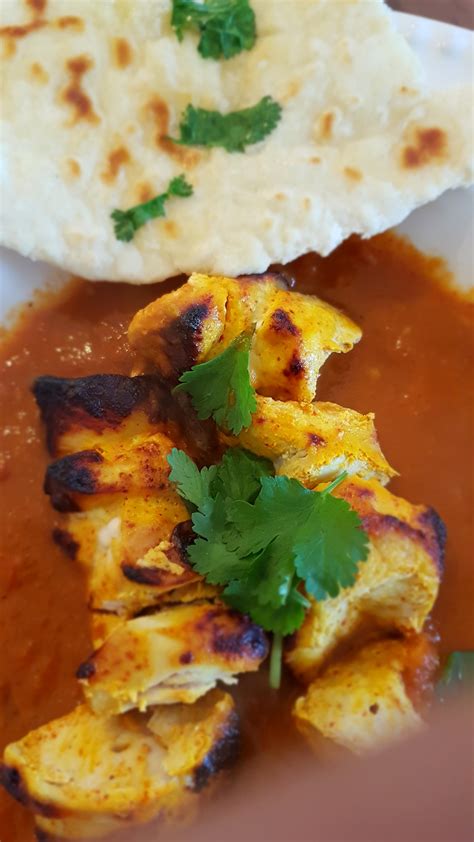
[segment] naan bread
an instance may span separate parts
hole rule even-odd
[[[471,90],[427,91],[417,59],[398,32],[382,0],[252,0],[259,34],[254,48],[227,61],[204,60],[197,51],[197,37],[188,33],[180,44],[170,26],[171,0],[2,0],[0,44],[3,72],[3,121],[1,135],[2,242],[30,257],[45,260],[89,278],[149,282],[184,271],[228,275],[265,271],[271,262],[285,262],[313,249],[325,255],[353,231],[367,237],[401,221],[414,207],[472,179]],[[254,105],[267,94],[283,105],[282,121],[269,137],[241,153],[181,147],[165,140],[165,135],[177,136],[180,117],[187,104],[228,112]],[[116,240],[110,214],[114,208],[125,209],[165,190],[170,179],[183,172],[195,188],[192,198],[170,200],[165,218],[147,223],[128,244]]]

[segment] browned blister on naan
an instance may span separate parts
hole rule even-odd
[[[2,222],[2,243],[34,259],[43,259],[88,278],[144,283],[194,271],[227,276],[266,271],[272,263],[285,263],[311,250],[326,255],[352,233],[369,237],[402,221],[413,209],[451,188],[472,182],[472,85],[430,88],[416,55],[398,31],[391,10],[380,0],[298,0],[298,14],[287,0],[252,0],[257,30],[256,45],[227,61],[202,60],[194,33],[186,32],[181,43],[171,27],[171,0],[90,0],[50,0],[36,11],[22,0],[3,0],[0,7],[0,53],[2,57],[2,199],[8,210]],[[266,138],[238,154],[218,148],[188,147],[174,142],[187,104],[226,114],[253,106],[269,95],[283,108],[280,123]],[[172,178],[184,173],[195,191],[191,197],[168,201],[165,217],[147,222],[128,243],[117,240],[110,215],[114,209],[126,209],[164,192]]]

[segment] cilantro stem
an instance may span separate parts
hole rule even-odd
[[[281,681],[282,653],[282,642],[283,638],[280,633],[274,633],[270,658],[269,683],[271,688],[275,689],[279,689]]]
[[[348,477],[348,472],[344,470],[341,474],[332,481],[321,493],[325,495],[332,492],[336,488]]]

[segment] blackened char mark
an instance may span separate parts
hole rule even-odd
[[[395,531],[412,541],[421,545],[431,558],[440,576],[443,572],[444,566],[444,553],[446,538],[446,529],[443,521],[434,509],[428,507],[418,518],[415,522],[418,527],[391,515],[374,512],[362,517],[362,526],[370,535],[380,536],[388,532]]]
[[[231,659],[236,658],[246,658],[252,661],[259,661],[264,659],[268,653],[268,640],[262,628],[252,622],[247,616],[235,611],[229,613],[227,609],[213,608],[206,615],[202,622],[204,623],[212,621],[212,640],[211,645],[214,652],[227,656]],[[226,621],[229,617],[234,621],[231,632]],[[224,624],[219,622],[224,609]]]
[[[277,308],[271,315],[270,324],[271,329],[276,333],[280,335],[300,336],[300,329],[292,322],[290,314],[285,310],[281,308]]]
[[[181,567],[180,574],[173,573],[156,566],[146,566],[124,562],[120,566],[125,577],[134,583],[165,588],[173,588],[188,581],[190,582],[198,578],[190,565],[187,550],[188,546],[194,541],[195,535],[192,529],[192,522],[188,520],[177,524],[171,535],[171,548],[166,551],[167,558]]]
[[[171,541],[173,548],[181,563],[189,565],[188,548],[194,541],[196,537],[192,527],[192,520],[188,520],[177,524],[173,530],[171,537]]]
[[[310,446],[315,447],[320,447],[326,445],[326,440],[322,437],[315,433],[310,432],[308,435],[308,442]]]
[[[38,378],[31,387],[40,411],[42,420],[46,428],[47,446],[52,455],[56,455],[58,439],[74,426],[99,431],[115,428],[137,408],[142,407],[152,421],[159,420],[166,420],[170,401],[169,391],[157,375],[146,375],[131,377],[113,374],[102,374],[79,378],[66,379],[47,375]]]
[[[193,662],[194,658],[193,652],[189,651],[188,651],[181,654],[179,659],[180,663],[184,665],[188,665]]]
[[[49,818],[56,818],[61,814],[54,805],[42,802],[30,796],[20,773],[17,768],[0,763],[0,784],[17,801],[39,815]]]
[[[203,335],[203,326],[210,312],[210,297],[206,297],[186,309],[160,331],[166,348],[171,371],[171,382],[176,383],[182,373],[193,367],[197,362],[201,347]]]
[[[52,836],[46,831],[36,826],[35,831],[36,842],[54,842],[54,837]]]
[[[234,710],[225,724],[221,737],[215,743],[202,762],[194,769],[191,788],[196,792],[200,792],[209,782],[211,778],[221,771],[232,766],[238,757],[240,748],[240,735],[239,720],[237,715]]]
[[[92,450],[86,450],[60,458],[49,465],[46,472],[44,484],[44,492],[50,496],[53,507],[62,512],[77,511],[78,507],[72,495],[77,494],[84,494],[89,495],[97,492],[97,480],[94,471],[89,467],[103,461],[101,454]]]
[[[96,669],[93,661],[89,661],[82,662],[76,671],[76,678],[82,680],[86,680],[90,678],[95,675]]]
[[[428,550],[436,565],[440,576],[443,575],[445,566],[444,564],[447,535],[446,525],[438,513],[434,508],[430,507],[420,516],[419,521],[426,535],[426,539]]]
[[[305,364],[296,351],[294,351],[290,360],[287,366],[283,371],[283,373],[286,377],[294,379],[301,379],[305,374]]]
[[[79,548],[79,544],[68,531],[60,528],[54,528],[52,533],[53,541],[62,549],[66,556],[72,560],[76,559]]]
[[[11,796],[17,801],[27,807],[29,803],[29,796],[24,786],[23,781],[19,772],[16,768],[1,764],[0,767],[0,783],[9,794]]]
[[[169,574],[168,574],[158,567],[135,565],[123,562],[120,566],[125,577],[136,584],[152,586],[158,587],[163,586]]]
[[[244,281],[248,280],[253,281],[259,281],[263,282],[268,281],[272,281],[288,289],[293,289],[296,283],[294,276],[284,271],[277,271],[279,272],[256,273],[238,276],[238,280]]]

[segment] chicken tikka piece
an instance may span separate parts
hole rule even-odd
[[[135,315],[130,325],[128,335],[131,347],[164,378],[174,385],[184,371],[221,353],[241,332],[254,330],[250,355],[250,373],[252,384],[258,393],[279,400],[314,401],[319,370],[332,352],[348,352],[361,339],[361,330],[343,313],[314,296],[304,295],[289,289],[287,276],[276,274],[230,278],[193,274],[182,287],[157,299]]]
[[[304,404],[293,401],[279,401],[257,395],[257,409],[252,418],[251,425],[236,437],[220,432],[220,441],[231,446],[239,445],[258,455],[270,459],[274,464],[276,473],[297,479],[308,488],[313,488],[320,483],[332,480],[343,471],[369,479],[375,478],[385,485],[396,473],[384,457],[378,441],[373,414],[364,415],[330,402],[319,402]]]
[[[109,715],[123,712],[136,707],[141,711],[154,704],[192,703],[215,687],[218,681],[227,684],[234,684],[239,673],[256,671],[267,656],[268,645],[265,633],[246,616],[232,610],[223,604],[204,601],[169,606],[154,613],[137,617],[119,625],[94,654],[78,668],[77,674],[90,705],[96,713]]]
[[[36,380],[34,391],[46,429],[47,441],[51,453],[59,457],[48,466],[45,479],[45,491],[50,495],[53,506],[63,515],[52,536],[69,557],[82,565],[86,571],[94,646],[99,646],[117,623],[114,617],[125,619],[145,608],[158,604],[164,594],[202,581],[189,565],[186,549],[192,538],[188,510],[170,483],[167,457],[174,445],[167,433],[182,439],[182,419],[170,400],[169,393],[156,377],[128,377],[116,375],[96,375],[91,377],[72,379],[45,377]],[[201,433],[192,438],[195,445],[206,437],[204,424]],[[216,595],[216,590],[204,585],[207,598]],[[196,598],[202,597],[202,587]]]
[[[297,726],[318,753],[322,750],[321,737],[326,738],[357,754],[381,748],[397,739],[420,729],[423,725],[423,687],[431,683],[437,663],[433,645],[424,634],[400,639],[383,639],[372,642],[348,654],[329,666],[310,684],[305,695],[297,699],[292,712]]]
[[[224,447],[242,446],[273,461],[276,473],[297,479],[309,489],[320,490],[343,471],[349,475],[332,493],[346,501],[358,514],[369,541],[369,556],[360,566],[354,585],[320,603],[310,598],[306,618],[286,647],[285,663],[309,688],[294,706],[295,723],[313,743],[325,736],[353,751],[362,752],[421,726],[417,691],[435,663],[432,647],[422,630],[437,595],[443,565],[444,527],[435,511],[396,497],[383,487],[395,474],[380,449],[372,416],[314,400],[320,368],[332,352],[348,352],[361,337],[361,330],[338,310],[314,297],[292,292],[284,275],[269,274],[235,279],[193,275],[186,284],[137,313],[129,327],[129,342],[139,359],[132,368],[138,376],[103,375],[74,379],[40,377],[33,388],[45,426],[51,462],[44,485],[63,521],[53,536],[66,553],[86,568],[94,652],[76,671],[87,703],[7,747],[0,780],[9,792],[34,812],[39,830],[69,838],[100,836],[127,824],[145,822],[157,815],[175,817],[195,799],[195,793],[234,755],[239,734],[232,697],[216,688],[217,682],[234,684],[238,673],[257,670],[268,653],[268,638],[259,626],[221,602],[218,588],[209,585],[190,566],[186,549],[194,538],[189,512],[169,480],[168,455],[175,444],[201,465],[218,460]],[[171,392],[183,372],[220,354],[243,330],[251,334],[250,375],[258,405],[250,426],[236,438],[217,430],[213,422],[199,422],[188,398]]]
[[[357,478],[349,478],[332,493],[348,502],[361,518],[363,528],[369,539],[369,554],[367,560],[360,565],[354,586],[343,590],[335,597],[318,602],[310,597],[310,605],[303,623],[290,642],[286,655],[286,663],[301,680],[309,682],[316,676],[322,666],[338,647],[356,633],[379,629],[404,633],[420,632],[432,609],[437,596],[443,571],[445,531],[442,521],[434,510],[423,505],[415,505],[393,494],[374,480],[367,481]]]
[[[157,708],[144,715],[133,713],[110,717],[96,716],[85,703],[61,718],[44,725],[7,747],[0,770],[0,781],[10,794],[33,811],[38,830],[52,837],[75,839],[96,838],[149,821],[157,816],[169,821],[178,819],[194,809],[198,793],[224,768],[234,761],[239,746],[239,725],[233,699],[228,693],[216,690],[194,705],[176,705]]]

